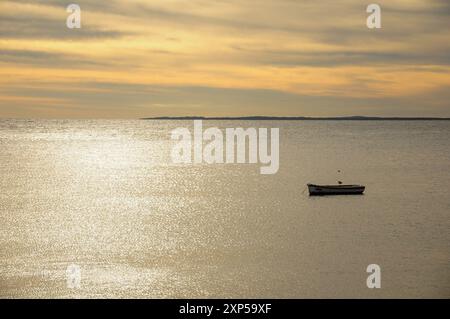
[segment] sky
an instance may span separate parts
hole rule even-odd
[[[368,1],[354,0],[147,0],[114,0],[82,1],[30,0],[10,1],[0,0],[0,118],[136,118],[158,116],[243,116],[256,115],[279,116],[427,116],[450,117],[450,0],[386,0],[374,2],[381,6],[382,29],[369,29],[366,25]],[[81,8],[81,29],[68,29],[66,6],[76,2]]]

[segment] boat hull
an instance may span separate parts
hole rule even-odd
[[[365,188],[365,186],[357,185],[320,185],[308,184],[308,188],[310,196],[314,196],[337,195],[363,195]]]

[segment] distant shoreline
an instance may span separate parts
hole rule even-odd
[[[375,121],[379,120],[388,121],[421,121],[425,120],[430,121],[450,121],[450,118],[428,117],[374,117],[358,116],[336,117],[284,117],[262,116],[255,116],[233,117],[213,117],[193,116],[189,116],[173,117],[167,116],[169,117],[157,117],[141,118],[141,120],[311,120],[315,121],[320,120],[342,120],[365,121]]]

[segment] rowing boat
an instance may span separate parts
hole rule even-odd
[[[307,184],[310,196],[333,195],[362,195],[365,189],[365,186],[359,185],[323,185]]]

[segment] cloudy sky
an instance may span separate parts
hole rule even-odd
[[[450,116],[450,0],[390,0],[376,1],[382,7],[382,29],[368,29],[366,25],[366,7],[372,1],[350,0],[161,0],[49,1],[32,0],[10,1],[0,0],[0,117],[51,118],[131,118],[168,115],[240,116],[247,115],[308,116],[376,115],[383,116]],[[82,29],[66,28],[66,6],[76,2],[81,8]]]

